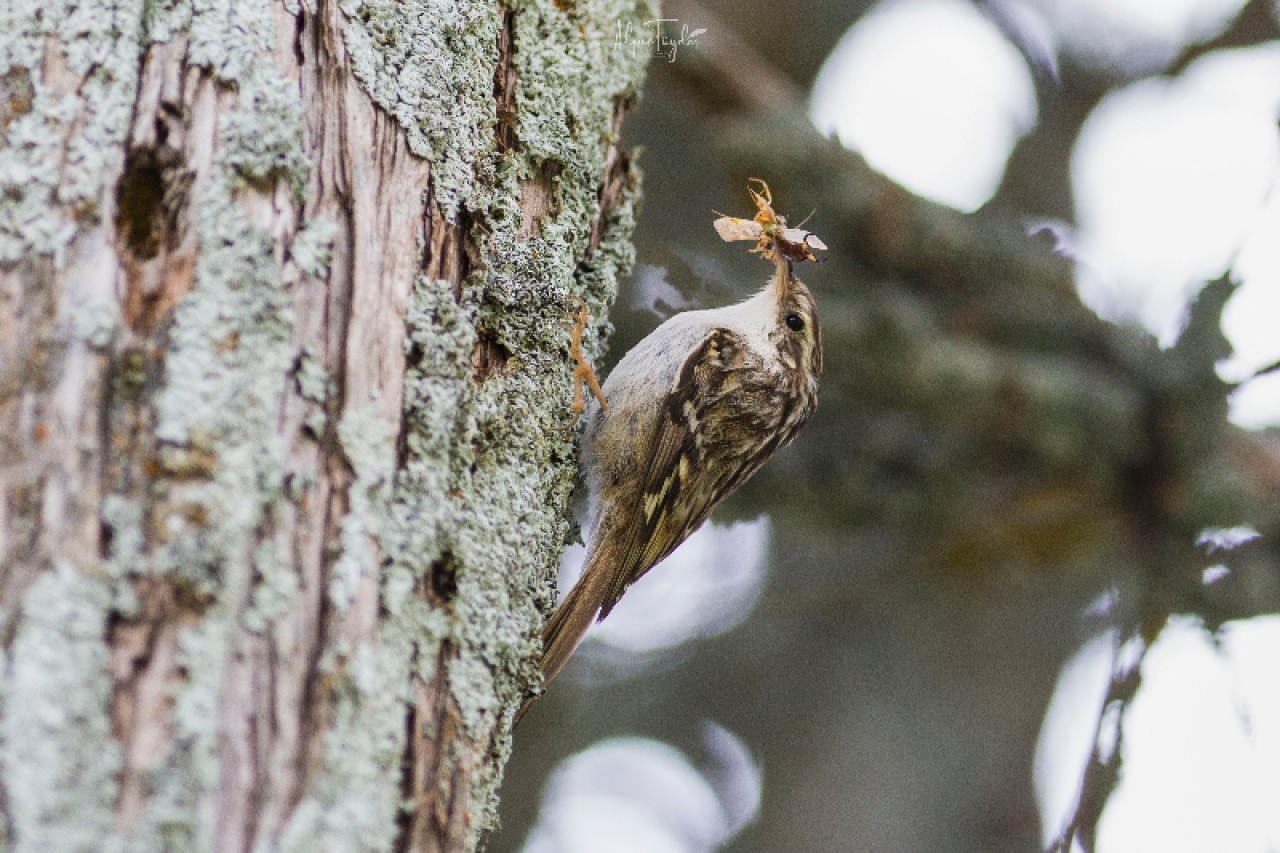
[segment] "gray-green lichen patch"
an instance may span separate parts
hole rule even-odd
[[[299,358],[295,375],[299,393],[303,399],[316,404],[306,416],[304,423],[312,436],[319,437],[323,435],[327,422],[325,405],[333,392],[334,383],[325,368],[322,360],[318,358],[310,345],[305,345]],[[301,476],[300,472],[295,472],[295,478]]]
[[[406,132],[410,151],[433,162],[433,184],[437,199],[451,217],[463,203],[475,209],[473,198],[492,149],[495,108],[492,95],[501,19],[493,3],[474,0],[347,0],[340,5],[348,21],[343,33],[353,72],[377,105],[391,114]]]
[[[302,203],[309,162],[299,143],[304,133],[303,106],[296,87],[288,84],[274,67],[259,63],[238,76],[240,96],[238,107],[221,120],[220,136],[224,143],[220,156],[223,164],[234,172],[239,179],[249,183],[268,183],[278,177],[284,178],[292,188],[295,203]],[[325,225],[319,225],[320,234],[304,237],[304,248],[326,234]],[[331,228],[327,233],[332,238]]]
[[[635,92],[644,62],[610,48],[610,27],[637,11],[623,3],[583,5],[575,16],[531,5],[516,14],[521,150],[502,155],[494,150],[492,84],[501,18],[491,5],[441,0],[353,2],[345,36],[355,70],[373,98],[405,127],[413,150],[432,160],[434,192],[446,209],[486,210],[485,199],[504,199],[479,247],[485,263],[456,300],[447,282],[418,281],[409,313],[403,466],[397,471],[392,426],[378,422],[371,405],[350,407],[338,435],[356,476],[329,595],[342,608],[358,579],[381,571],[383,617],[375,642],[331,653],[323,663],[332,687],[332,720],[325,742],[326,766],[279,841],[285,849],[383,850],[394,842],[411,675],[430,681],[441,642],[450,642],[449,686],[467,732],[478,737],[503,730],[502,715],[531,677],[539,612],[530,594],[530,575],[548,590],[565,536],[576,448],[564,427],[570,395],[567,316],[572,292],[586,293],[596,312],[612,298],[617,276],[629,261],[630,198],[613,214],[605,242],[587,257],[616,103]],[[274,430],[284,382],[294,375],[309,400],[328,399],[327,379],[303,363],[291,373],[290,281],[271,235],[248,220],[236,191],[283,181],[300,201],[305,171],[296,88],[259,60],[274,42],[266,0],[211,0],[199,5],[153,2],[146,13],[152,39],[190,27],[191,58],[237,88],[238,107],[219,122],[216,166],[196,204],[201,251],[194,288],[175,310],[163,389],[155,399],[155,433],[165,449],[216,462],[205,475],[165,485],[150,523],[123,497],[107,496],[102,517],[113,533],[108,576],[117,580],[142,571],[180,582],[204,602],[199,621],[181,636],[182,685],[175,696],[172,757],[148,777],[148,809],[133,837],[139,848],[197,848],[211,839],[213,816],[196,810],[217,783],[217,703],[235,600],[251,601],[243,625],[259,631],[279,612],[297,584],[271,543],[257,536],[282,494],[284,450]],[[55,192],[55,174],[25,175],[45,164],[39,138],[53,116],[67,122],[76,114],[36,83],[30,111],[9,127],[22,156],[0,161],[0,179]],[[555,211],[543,220],[539,239],[518,239],[520,179],[538,174],[543,160],[559,163]],[[495,736],[494,755],[472,782],[473,834],[492,824],[497,782],[510,740]],[[25,222],[0,212],[0,235],[58,252],[74,232],[66,221]],[[334,225],[305,225],[289,250],[303,275],[323,275]],[[431,609],[417,592],[422,580],[445,564],[457,568],[453,607]],[[483,335],[510,354],[502,368],[481,384],[472,379],[470,357]],[[43,814],[58,801],[46,787],[29,811]],[[96,198],[101,184],[71,181],[68,191]],[[82,151],[75,162],[87,175],[104,166]],[[101,605],[132,613],[133,602],[105,596]],[[162,535],[151,551],[142,550],[155,529]],[[599,334],[586,340],[589,353],[599,353]]]
[[[341,853],[393,850],[402,805],[399,767],[404,748],[406,706],[409,702],[411,649],[385,636],[380,642],[353,649],[340,668],[331,659],[323,664],[332,674],[333,719],[325,739],[325,752],[335,771],[319,776],[312,797],[296,808],[276,847],[282,853],[308,853],[319,850]]]
[[[235,104],[218,118],[213,164],[192,207],[199,246],[194,286],[175,307],[161,385],[152,400],[158,464],[174,476],[155,482],[149,519],[135,510],[133,497],[106,495],[102,519],[112,532],[108,569],[116,579],[148,574],[175,586],[194,610],[179,638],[177,666],[183,678],[174,691],[169,754],[146,778],[147,805],[130,837],[137,849],[209,849],[217,818],[207,807],[219,782],[219,698],[224,687],[228,636],[238,627],[263,630],[290,600],[297,581],[274,539],[261,533],[271,528],[276,505],[284,496],[285,447],[277,429],[281,398],[293,376],[292,281],[274,235],[256,221],[246,193],[273,197],[282,184],[300,204],[308,166],[304,153],[302,111],[297,84],[284,78],[266,53],[274,42],[269,0],[199,3],[191,16],[192,55],[236,88]],[[311,266],[321,265],[328,239],[322,225],[302,253]],[[170,25],[183,17],[180,8],[161,9]],[[116,600],[127,616],[131,602]]]
[[[25,596],[22,619],[5,665],[1,700],[5,712],[0,725],[3,786],[7,796],[6,810],[14,831],[12,851],[106,849],[115,827],[115,807],[120,754],[113,737],[109,711],[111,692],[107,655],[102,639],[106,632],[111,595],[103,579],[84,574],[67,564],[61,564],[36,579]]]
[[[382,537],[395,463],[393,437],[389,428],[378,415],[372,401],[350,410],[338,428],[339,439],[356,478],[348,490],[349,509],[340,522],[340,554],[333,566],[328,589],[330,600],[340,613],[354,600],[361,578],[375,575],[380,561],[377,544]]]
[[[296,374],[299,392],[303,399],[322,404],[326,402],[331,390],[331,381],[321,360],[317,358],[311,346],[305,345],[301,354]]]
[[[354,476],[348,513],[342,522],[340,554],[329,587],[329,597],[340,609],[349,603],[359,579],[383,569],[382,616],[375,640],[356,647],[332,650],[321,663],[330,681],[333,718],[325,737],[326,771],[318,776],[310,797],[295,810],[281,836],[279,848],[284,851],[386,851],[394,845],[402,802],[400,765],[405,747],[405,719],[413,700],[411,674],[429,681],[439,642],[446,636],[446,618],[415,594],[422,561],[432,559],[431,535],[418,539],[419,525],[436,534],[443,491],[416,490],[416,518],[408,518],[392,500],[393,490],[408,473],[396,477],[394,441],[371,401],[349,409],[337,431]],[[452,371],[463,351],[447,339],[438,343],[439,364]],[[447,460],[448,426],[444,424],[440,450]],[[378,548],[395,550],[384,567]],[[437,289],[434,282],[419,281],[419,289]],[[440,386],[447,392],[458,389],[457,381]],[[418,566],[416,575],[406,567],[406,560]]]
[[[420,278],[415,284],[407,320],[406,357],[410,364],[405,377],[405,435],[406,461],[397,478],[394,500],[390,508],[392,526],[387,551],[390,561],[386,577],[388,586],[402,587],[416,583],[452,545],[451,536],[463,511],[460,501],[449,493],[459,491],[453,472],[458,468],[467,469],[474,463],[474,442],[468,433],[467,406],[470,395],[470,355],[477,341],[473,315],[453,300],[448,283]]]
[[[382,546],[382,617],[377,642],[358,652],[369,656],[364,679],[333,661],[339,707],[315,799],[299,809],[284,837],[294,850],[323,840],[335,849],[374,849],[377,843],[334,832],[333,815],[378,815],[397,791],[406,705],[393,714],[388,701],[409,703],[407,672],[430,684],[440,643],[449,642],[446,681],[468,736],[492,744],[491,760],[479,764],[470,780],[471,848],[495,819],[498,781],[510,747],[504,718],[535,674],[536,636],[568,529],[567,511],[574,484],[576,447],[568,425],[572,365],[566,321],[575,306],[570,293],[584,293],[597,314],[616,292],[617,279],[630,264],[634,193],[609,215],[604,242],[587,256],[617,103],[637,91],[644,62],[608,47],[612,25],[639,12],[626,3],[595,4],[578,19],[532,5],[517,10],[517,56],[522,115],[519,150],[500,154],[494,147],[492,90],[498,32],[492,8],[439,2],[349,3],[346,39],[358,75],[374,99],[404,126],[414,151],[432,159],[434,196],[449,210],[463,203],[486,220],[483,234],[475,233],[483,268],[464,282],[459,299],[446,281],[417,280],[408,309],[401,467],[389,482],[390,439],[355,408],[338,431],[355,474],[350,529],[343,527],[343,554],[329,590],[332,601],[348,601],[354,579],[374,570],[370,535]],[[557,204],[541,223],[541,237],[519,238],[521,184],[546,158],[564,163],[554,188]],[[502,367],[478,382],[470,359],[483,340],[496,342],[507,355]],[[419,592],[425,579],[443,575],[456,584],[444,607],[431,607]],[[590,355],[600,354],[599,322],[583,342]],[[340,785],[351,772],[368,784]]]
[[[192,0],[150,0],[145,4],[144,21],[148,40],[154,43],[169,42],[176,34],[188,32],[194,12]]]
[[[305,223],[295,236],[290,245],[290,257],[303,275],[321,277],[327,274],[331,258],[333,243],[338,234],[338,224],[328,217],[316,216]]]
[[[520,180],[538,174],[545,162],[558,164],[554,181],[555,213],[540,220],[540,237],[526,240],[519,235],[520,211],[502,208],[483,246],[492,261],[481,301],[481,319],[495,318],[501,336],[516,352],[563,353],[563,339],[552,321],[574,307],[567,296],[573,291],[585,296],[594,317],[613,299],[617,275],[630,267],[630,231],[633,215],[630,195],[609,217],[608,239],[592,253],[587,252],[593,222],[601,215],[599,190],[609,147],[619,141],[614,138],[616,109],[637,96],[647,58],[617,47],[613,32],[630,22],[635,28],[658,11],[648,4],[599,1],[577,5],[571,14],[538,3],[521,6],[516,14],[517,120],[518,151],[505,156],[494,173],[498,198],[520,198]],[[583,339],[588,356],[598,356],[603,328]]]
[[[119,302],[115,300],[105,299],[89,299],[72,309],[71,325],[72,335],[95,349],[102,350],[110,345],[119,329],[121,320]]]
[[[612,142],[614,111],[618,99],[632,99],[637,95],[647,59],[619,45],[614,34],[629,23],[640,31],[644,21],[659,17],[656,4],[594,0],[576,4],[573,13],[563,13],[548,4],[523,5],[516,19],[517,109],[517,136],[531,166],[546,160],[557,161],[578,180],[561,183],[598,187],[606,149]]]
[[[373,851],[391,849],[402,798],[399,769],[405,744],[405,718],[413,700],[411,674],[430,683],[438,647],[452,629],[449,619],[415,593],[423,576],[450,545],[449,530],[462,522],[463,507],[450,498],[454,462],[459,458],[455,440],[466,405],[470,353],[476,339],[472,319],[453,299],[447,282],[417,280],[410,309],[406,356],[415,367],[406,381],[407,431],[404,437],[408,460],[397,473],[393,436],[372,403],[350,407],[337,432],[354,475],[349,510],[341,525],[341,550],[327,593],[339,609],[349,603],[360,578],[382,571],[381,618],[376,641],[326,658],[323,664],[333,682],[334,717],[326,738],[327,771],[318,777],[312,797],[294,813],[280,841],[283,850]]]
[[[411,650],[416,675],[429,683],[438,645],[447,639],[457,654],[448,659],[447,682],[468,734],[478,739],[503,728],[502,713],[515,702],[511,692],[529,681],[536,625],[540,617],[514,567],[530,566],[545,575],[556,562],[563,537],[562,518],[572,484],[573,444],[548,406],[534,404],[562,385],[563,354],[547,356],[535,350],[514,355],[503,370],[483,383],[472,382],[470,356],[478,341],[479,307],[484,288],[468,287],[460,305],[446,283],[422,279],[416,284],[410,309],[405,396],[405,461],[396,479],[384,548],[388,557],[383,586],[383,644]],[[492,819],[497,783],[508,745],[501,737],[497,758],[477,766],[470,781],[475,838]],[[449,570],[457,583],[448,608],[432,609],[414,592],[423,579]],[[556,319],[549,324],[559,349],[564,350],[566,332]],[[549,288],[541,310],[557,316],[560,309]]]
[[[271,4],[257,0],[192,0],[186,12],[186,4],[177,4],[171,14],[177,15],[179,22],[189,14],[186,22],[190,39],[188,51],[190,61],[207,67],[223,80],[242,80],[273,47],[275,30]],[[271,128],[264,125],[256,129],[261,132],[270,132]],[[282,81],[282,89],[293,89]]]
[[[60,266],[67,248],[81,224],[95,224],[107,180],[123,160],[122,145],[131,120],[139,61],[143,0],[54,0],[40,3],[11,2],[0,7],[0,76],[20,97],[9,97],[1,107],[4,129],[0,133],[0,263],[13,263],[30,254],[52,255]],[[60,51],[67,70],[56,79],[45,79],[45,49]],[[69,83],[70,73],[84,78],[76,84]]]
[[[273,539],[259,544],[254,554],[253,563],[254,572],[260,580],[251,591],[251,600],[242,617],[242,622],[250,631],[263,631],[269,628],[274,620],[284,615],[298,598],[298,577],[284,566],[279,549]]]
[[[249,221],[233,193],[244,179],[280,178],[296,188],[305,180],[307,162],[302,153],[301,110],[296,104],[297,90],[266,63],[242,80],[239,106],[221,119],[214,179],[199,203],[199,235],[202,248],[197,268],[197,287],[179,304],[168,358],[166,388],[157,403],[157,437],[179,445],[215,436],[233,443],[261,439],[274,423],[275,409],[291,357],[288,341],[292,325],[291,295],[282,283],[281,266],[275,257],[273,236]]]
[[[522,4],[515,10],[518,147],[502,154],[494,148],[492,87],[497,31],[485,30],[486,43],[460,67],[478,82],[465,98],[483,94],[487,101],[465,101],[473,120],[483,106],[484,132],[473,144],[486,155],[461,183],[451,154],[433,153],[437,197],[465,202],[487,225],[474,233],[483,267],[464,283],[458,300],[444,283],[418,282],[407,319],[409,342],[404,397],[405,460],[393,491],[383,602],[397,602],[404,618],[385,623],[392,636],[401,624],[424,661],[443,637],[457,653],[449,659],[447,683],[469,736],[490,739],[492,754],[471,779],[472,845],[495,819],[497,785],[510,747],[504,716],[533,677],[541,604],[546,605],[568,529],[568,507],[574,483],[576,450],[568,425],[572,366],[566,322],[576,306],[569,295],[584,294],[595,316],[614,298],[618,278],[630,266],[635,194],[629,185],[619,208],[608,213],[604,241],[589,252],[592,225],[600,215],[600,190],[618,103],[636,96],[645,60],[613,49],[612,27],[657,14],[628,3],[596,2],[566,14],[544,4]],[[448,570],[455,586],[444,624],[433,622],[425,639],[412,624],[414,583]],[[522,233],[521,181],[552,174],[554,203],[533,238]],[[478,381],[470,375],[470,355],[482,336],[509,354],[502,367]],[[457,99],[420,105],[445,126],[459,107]],[[596,322],[583,341],[588,355],[599,356],[604,324]]]

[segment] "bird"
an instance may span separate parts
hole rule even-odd
[[[787,228],[785,219],[774,211],[767,183],[759,181],[761,191],[748,190],[759,211],[752,220],[721,216],[715,225],[723,240],[757,240],[755,251],[774,263],[774,273],[761,291],[736,305],[683,312],[672,316],[626,353],[604,381],[602,398],[586,407],[581,462],[592,519],[584,571],[542,630],[543,649],[539,668],[544,688],[561,670],[593,622],[604,619],[630,587],[702,525],[716,505],[740,486],[778,450],[790,443],[816,410],[822,369],[822,340],[816,304],[808,288],[794,274],[792,261],[816,260],[809,247],[826,248],[812,233]],[[514,718],[518,723],[539,693],[530,691]]]

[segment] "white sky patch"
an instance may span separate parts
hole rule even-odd
[[[1280,138],[1275,125],[1280,111],[1280,42],[1257,47],[1214,52],[1195,62],[1178,79],[1146,79],[1107,95],[1087,121],[1075,146],[1072,167],[1079,229],[1077,234],[1078,282],[1082,298],[1108,320],[1141,322],[1167,346],[1177,339],[1188,303],[1204,283],[1229,271],[1243,283],[1224,313],[1224,328],[1238,355],[1223,365],[1223,377],[1235,381],[1280,357],[1280,336],[1275,335],[1273,318],[1280,314]],[[1233,397],[1233,419],[1249,427],[1280,422],[1280,382],[1259,379]]]
[[[1041,729],[1033,761],[1033,781],[1042,824],[1042,839],[1046,846],[1060,834],[1076,801],[1110,676],[1115,640],[1114,633],[1108,632],[1089,640],[1062,669]]]
[[[1276,331],[1276,318],[1280,318],[1280,171],[1273,178],[1270,196],[1251,227],[1235,264],[1234,276],[1243,282],[1223,311],[1223,328],[1235,350],[1232,358],[1220,365],[1219,373],[1228,381],[1241,381],[1264,367],[1280,362],[1280,335]],[[1251,428],[1280,424],[1280,372],[1248,381],[1231,396],[1231,419],[1237,424]]]
[[[635,737],[606,739],[563,761],[550,777],[544,791],[539,818],[523,848],[523,853],[712,853],[755,816],[760,800],[761,770],[743,743],[726,729],[708,721],[703,736],[711,760],[706,774],[698,770],[680,750],[659,741]]]
[[[1230,575],[1230,570],[1227,566],[1220,564],[1215,564],[1203,569],[1201,581],[1203,585],[1208,586],[1218,582]]]
[[[695,306],[680,290],[669,282],[667,270],[662,267],[637,262],[634,272],[631,305],[635,309],[649,312],[665,320],[675,313]]]
[[[1280,374],[1272,374],[1247,382],[1230,396],[1230,419],[1240,426],[1251,429],[1280,425]]]
[[[1163,853],[1202,853],[1209,850],[1256,853],[1280,848],[1280,731],[1280,686],[1274,676],[1275,662],[1280,655],[1280,617],[1262,617],[1230,624],[1221,633],[1221,650],[1216,649],[1203,629],[1190,619],[1174,619],[1159,637],[1144,660],[1142,688],[1124,717],[1124,777],[1105,809],[1099,828],[1098,853],[1157,850]],[[1035,757],[1035,780],[1046,840],[1056,837],[1069,808],[1073,806],[1111,664],[1114,636],[1107,634],[1088,642],[1063,670],[1043,726]]]
[[[1250,525],[1239,525],[1229,528],[1206,528],[1199,532],[1195,543],[1211,554],[1221,551],[1229,551],[1260,538],[1261,534]]]
[[[1185,306],[1203,282],[1223,274],[1262,214],[1280,159],[1280,145],[1275,126],[1280,90],[1280,45],[1215,53],[1198,60],[1180,78],[1143,80],[1106,96],[1084,125],[1074,150],[1072,168],[1076,199],[1081,295],[1103,315],[1116,320],[1139,320],[1168,344],[1175,340]]]
[[[1040,13],[1060,39],[1065,49],[1091,63],[1120,70],[1131,75],[1157,71],[1169,63],[1186,44],[1210,39],[1224,29],[1244,5],[1244,0],[1021,0],[1029,7]]]
[[[1037,107],[1030,73],[1022,56],[983,15],[965,0],[897,0],[880,4],[846,33],[818,73],[811,99],[811,118],[823,132],[834,132],[843,143],[859,151],[874,168],[918,194],[965,211],[975,210],[997,190],[1013,145],[1036,121]]]
[[[606,619],[593,625],[586,638],[624,651],[647,652],[673,647],[692,639],[717,635],[735,626],[749,614],[760,593],[764,577],[769,537],[769,523],[766,515],[752,520],[725,525],[709,522],[687,539],[676,551],[632,586]],[[564,553],[559,583],[563,598],[581,574],[586,548],[574,545]]]

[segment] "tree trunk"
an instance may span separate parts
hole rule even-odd
[[[618,136],[623,111],[634,101],[646,57],[615,48],[613,29],[657,15],[628,1],[505,7],[446,0],[212,0],[11,3],[0,21],[0,431],[0,846],[16,850],[468,850],[492,824],[514,707],[535,674],[536,638],[564,541],[577,452],[568,423],[572,366],[565,320],[580,295],[599,319],[628,263],[637,178]],[[598,323],[584,338],[588,357],[602,349]]]

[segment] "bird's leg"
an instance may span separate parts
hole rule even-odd
[[[570,407],[574,415],[565,428],[572,428],[585,410],[584,384],[589,387],[603,410],[607,411],[607,403],[594,372],[581,350],[581,340],[590,317],[585,301],[575,294],[571,297],[578,303],[578,310],[572,314],[572,325],[565,324],[571,334],[571,354],[575,361],[575,366],[573,375],[574,397]]]

